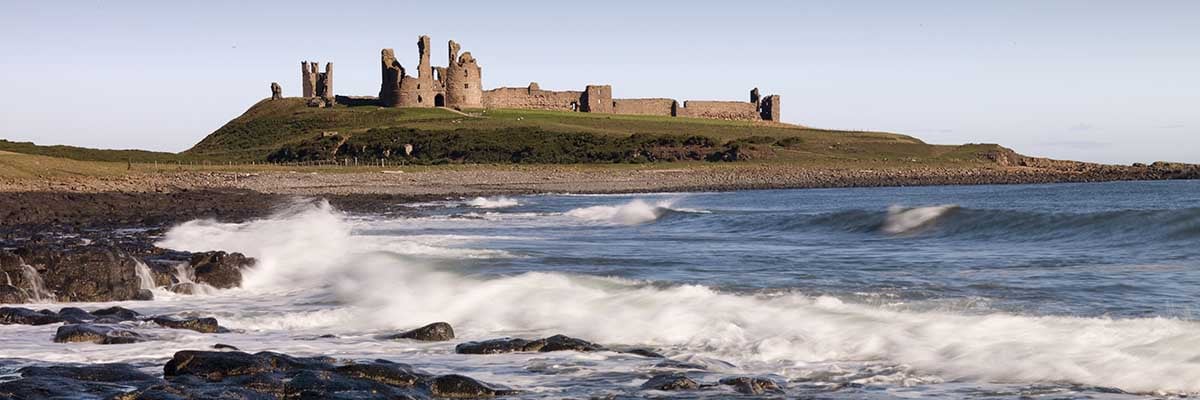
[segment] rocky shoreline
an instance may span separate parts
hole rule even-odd
[[[335,174],[309,174],[278,172],[181,172],[147,178],[62,178],[50,181],[0,181],[0,304],[152,300],[155,288],[185,295],[240,286],[243,271],[256,261],[241,254],[216,251],[193,253],[158,248],[153,245],[170,226],[198,218],[235,222],[265,217],[296,202],[325,200],[345,212],[403,213],[405,203],[469,196],[558,192],[599,193],[873,186],[1079,182],[1200,178],[1200,167],[1175,163],[1125,167],[1076,164],[1047,164],[999,159],[1000,168],[831,170],[769,165],[683,169],[645,168],[611,170],[563,167],[503,167],[411,172],[370,172]],[[211,349],[181,350],[161,367],[162,374],[146,372],[148,365],[118,364],[41,364],[23,367],[0,379],[0,399],[80,397],[127,399],[258,398],[480,398],[521,394],[519,390],[455,374],[432,374],[408,365],[385,361],[348,361],[325,357],[297,357],[266,351],[247,353],[223,344]],[[672,391],[757,395],[780,395],[783,384],[765,377],[739,376],[697,377],[703,366],[663,358],[656,350],[603,345],[559,335],[543,338],[505,338],[456,344],[454,353],[482,357],[501,353],[612,352],[659,360],[636,389],[650,394]],[[218,336],[230,330],[211,317],[188,315],[145,315],[118,306],[89,311],[67,306],[55,312],[11,306],[0,308],[0,325],[47,326],[48,341],[118,346],[153,340],[162,330],[181,329]],[[453,328],[442,322],[382,337],[377,340],[445,341],[454,339]]]

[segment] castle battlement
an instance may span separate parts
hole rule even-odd
[[[427,36],[420,36],[417,41],[418,59],[416,77],[412,77],[396,57],[393,49],[387,48],[381,50],[381,84],[378,96],[374,103],[387,107],[448,107],[458,109],[484,108],[489,109],[533,109],[611,114],[650,115],[735,120],[753,120],[780,121],[780,95],[760,96],[757,88],[751,90],[749,102],[733,101],[687,100],[682,103],[670,98],[614,99],[611,85],[587,85],[582,91],[556,91],[544,90],[535,82],[526,87],[502,87],[484,91],[482,84],[482,69],[469,51],[460,54],[461,46],[452,40],[448,42],[447,67],[434,67],[431,63],[431,39]],[[326,64],[326,72],[319,74],[317,63],[303,62],[302,67],[302,92],[305,97],[334,98],[332,86],[332,63]],[[337,96],[338,103],[360,105],[372,101],[361,97],[349,97]]]

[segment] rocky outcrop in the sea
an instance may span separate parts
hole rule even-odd
[[[646,382],[641,385],[641,389],[646,390],[675,391],[684,390],[696,390],[700,388],[700,384],[683,374],[675,373],[673,374],[664,374],[654,376]]]
[[[79,324],[68,324],[59,327],[53,339],[55,343],[66,343],[89,342],[99,344],[126,344],[139,342],[147,340],[144,336],[126,328],[114,325],[102,324],[81,323]]]
[[[70,238],[45,239],[33,237],[11,250],[0,249],[0,304],[15,304],[33,302],[97,302],[153,299],[153,294],[146,285],[173,287],[205,285],[217,288],[229,288],[241,286],[242,270],[253,265],[254,260],[239,253],[229,253],[218,251],[191,254],[158,249],[148,245],[149,240],[144,238],[132,239],[133,243],[116,241],[96,243]],[[190,294],[197,291],[175,290]]]
[[[150,319],[154,323],[165,328],[190,330],[202,333],[225,333],[229,331],[219,325],[217,319],[211,317],[191,318],[180,318],[169,316],[158,316]]]
[[[446,341],[454,339],[455,335],[453,329],[450,324],[443,322],[437,322],[419,328],[383,337],[390,340],[405,339],[423,341]]]
[[[437,375],[424,372],[409,365],[380,360],[370,362],[342,364],[329,357],[295,357],[274,352],[247,353],[236,351],[180,351],[163,367],[164,377],[160,378],[127,364],[102,364],[83,366],[26,367],[17,370],[18,379],[0,382],[0,398],[43,399],[70,398],[106,398],[126,400],[235,398],[240,399],[417,399],[440,398],[487,398],[516,394],[512,390],[456,374]]]
[[[137,332],[134,328],[158,327],[166,329],[181,329],[204,333],[226,333],[230,331],[219,325],[217,319],[212,317],[181,317],[165,315],[146,317],[135,311],[121,307],[112,307],[90,311],[72,307],[66,307],[57,312],[46,310],[37,311],[19,307],[0,307],[0,325],[44,325],[62,323],[55,333],[54,341],[60,343],[88,342],[100,344],[124,344],[152,340],[153,336]]]
[[[567,351],[591,352],[604,350],[605,348],[596,344],[580,339],[573,338],[563,335],[557,335],[546,338],[530,340],[515,338],[505,338],[474,342],[461,343],[454,348],[457,354],[498,354],[516,352],[544,352]]]
[[[782,394],[783,390],[776,382],[770,379],[757,377],[731,377],[719,379],[719,384],[733,387],[734,390],[740,393],[749,395]]]

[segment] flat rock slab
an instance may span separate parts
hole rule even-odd
[[[539,352],[572,351],[589,352],[605,350],[602,346],[580,339],[573,338],[562,335],[556,335],[547,338],[532,340],[513,338],[506,338],[483,341],[462,343],[456,346],[455,351],[459,354],[499,354],[517,352]]]

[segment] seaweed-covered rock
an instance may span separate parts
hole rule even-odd
[[[132,331],[118,327],[109,325],[89,324],[75,324],[63,325],[57,329],[53,342],[61,343],[90,342],[100,344],[123,344],[134,343],[146,340],[144,336]]]
[[[496,388],[471,378],[465,376],[452,374],[448,375],[437,376],[429,381],[429,389],[432,395],[436,397],[447,398],[484,398],[514,394],[512,390]]]
[[[664,374],[654,376],[642,385],[640,389],[647,390],[676,391],[679,390],[694,390],[699,389],[700,385],[695,381],[682,374]]]
[[[571,351],[589,352],[605,350],[603,347],[587,341],[562,335],[556,335],[547,338],[532,340],[513,338],[506,338],[462,343],[456,346],[455,351],[460,354],[497,354],[515,352],[538,352]]]
[[[115,319],[121,321],[128,321],[137,320],[141,315],[141,314],[133,310],[117,306],[96,310],[91,312],[94,316],[111,319]]]
[[[480,341],[475,341],[458,344],[455,348],[455,352],[459,354],[498,354],[516,352],[529,352],[536,351],[541,348],[543,343],[539,341],[533,341],[516,338],[503,338]]]
[[[143,372],[127,364],[94,364],[96,365],[76,366],[23,367],[16,372],[21,378],[0,383],[0,398],[23,399],[106,398],[118,398],[132,388],[139,389],[161,384],[162,380]]]
[[[184,375],[192,375],[202,377],[209,380],[220,380],[226,377],[246,375],[272,371],[275,369],[269,359],[252,354],[236,351],[223,352],[203,351],[181,351],[174,354],[173,358],[164,366],[164,375],[170,377]]]
[[[27,308],[15,307],[0,307],[0,324],[9,325],[44,325],[63,322],[63,319],[59,315],[48,310],[35,311]]]
[[[194,282],[207,284],[218,289],[225,289],[239,287],[242,281],[242,270],[253,265],[254,260],[239,253],[228,253],[221,251],[211,251],[213,252],[198,253],[194,254],[189,261],[195,275]]]
[[[446,341],[454,339],[455,335],[453,330],[450,324],[443,322],[437,322],[422,327],[392,335],[387,336],[386,339],[396,340],[397,339],[408,339],[422,341]]]
[[[740,393],[752,395],[762,395],[768,393],[783,393],[782,388],[774,381],[766,378],[754,377],[730,377],[719,380],[720,385],[733,386],[734,390]]]
[[[202,333],[220,333],[226,331],[218,323],[217,319],[211,317],[195,318],[178,318],[167,316],[158,316],[150,319],[155,323],[166,328],[175,329],[183,329],[190,330]]]

